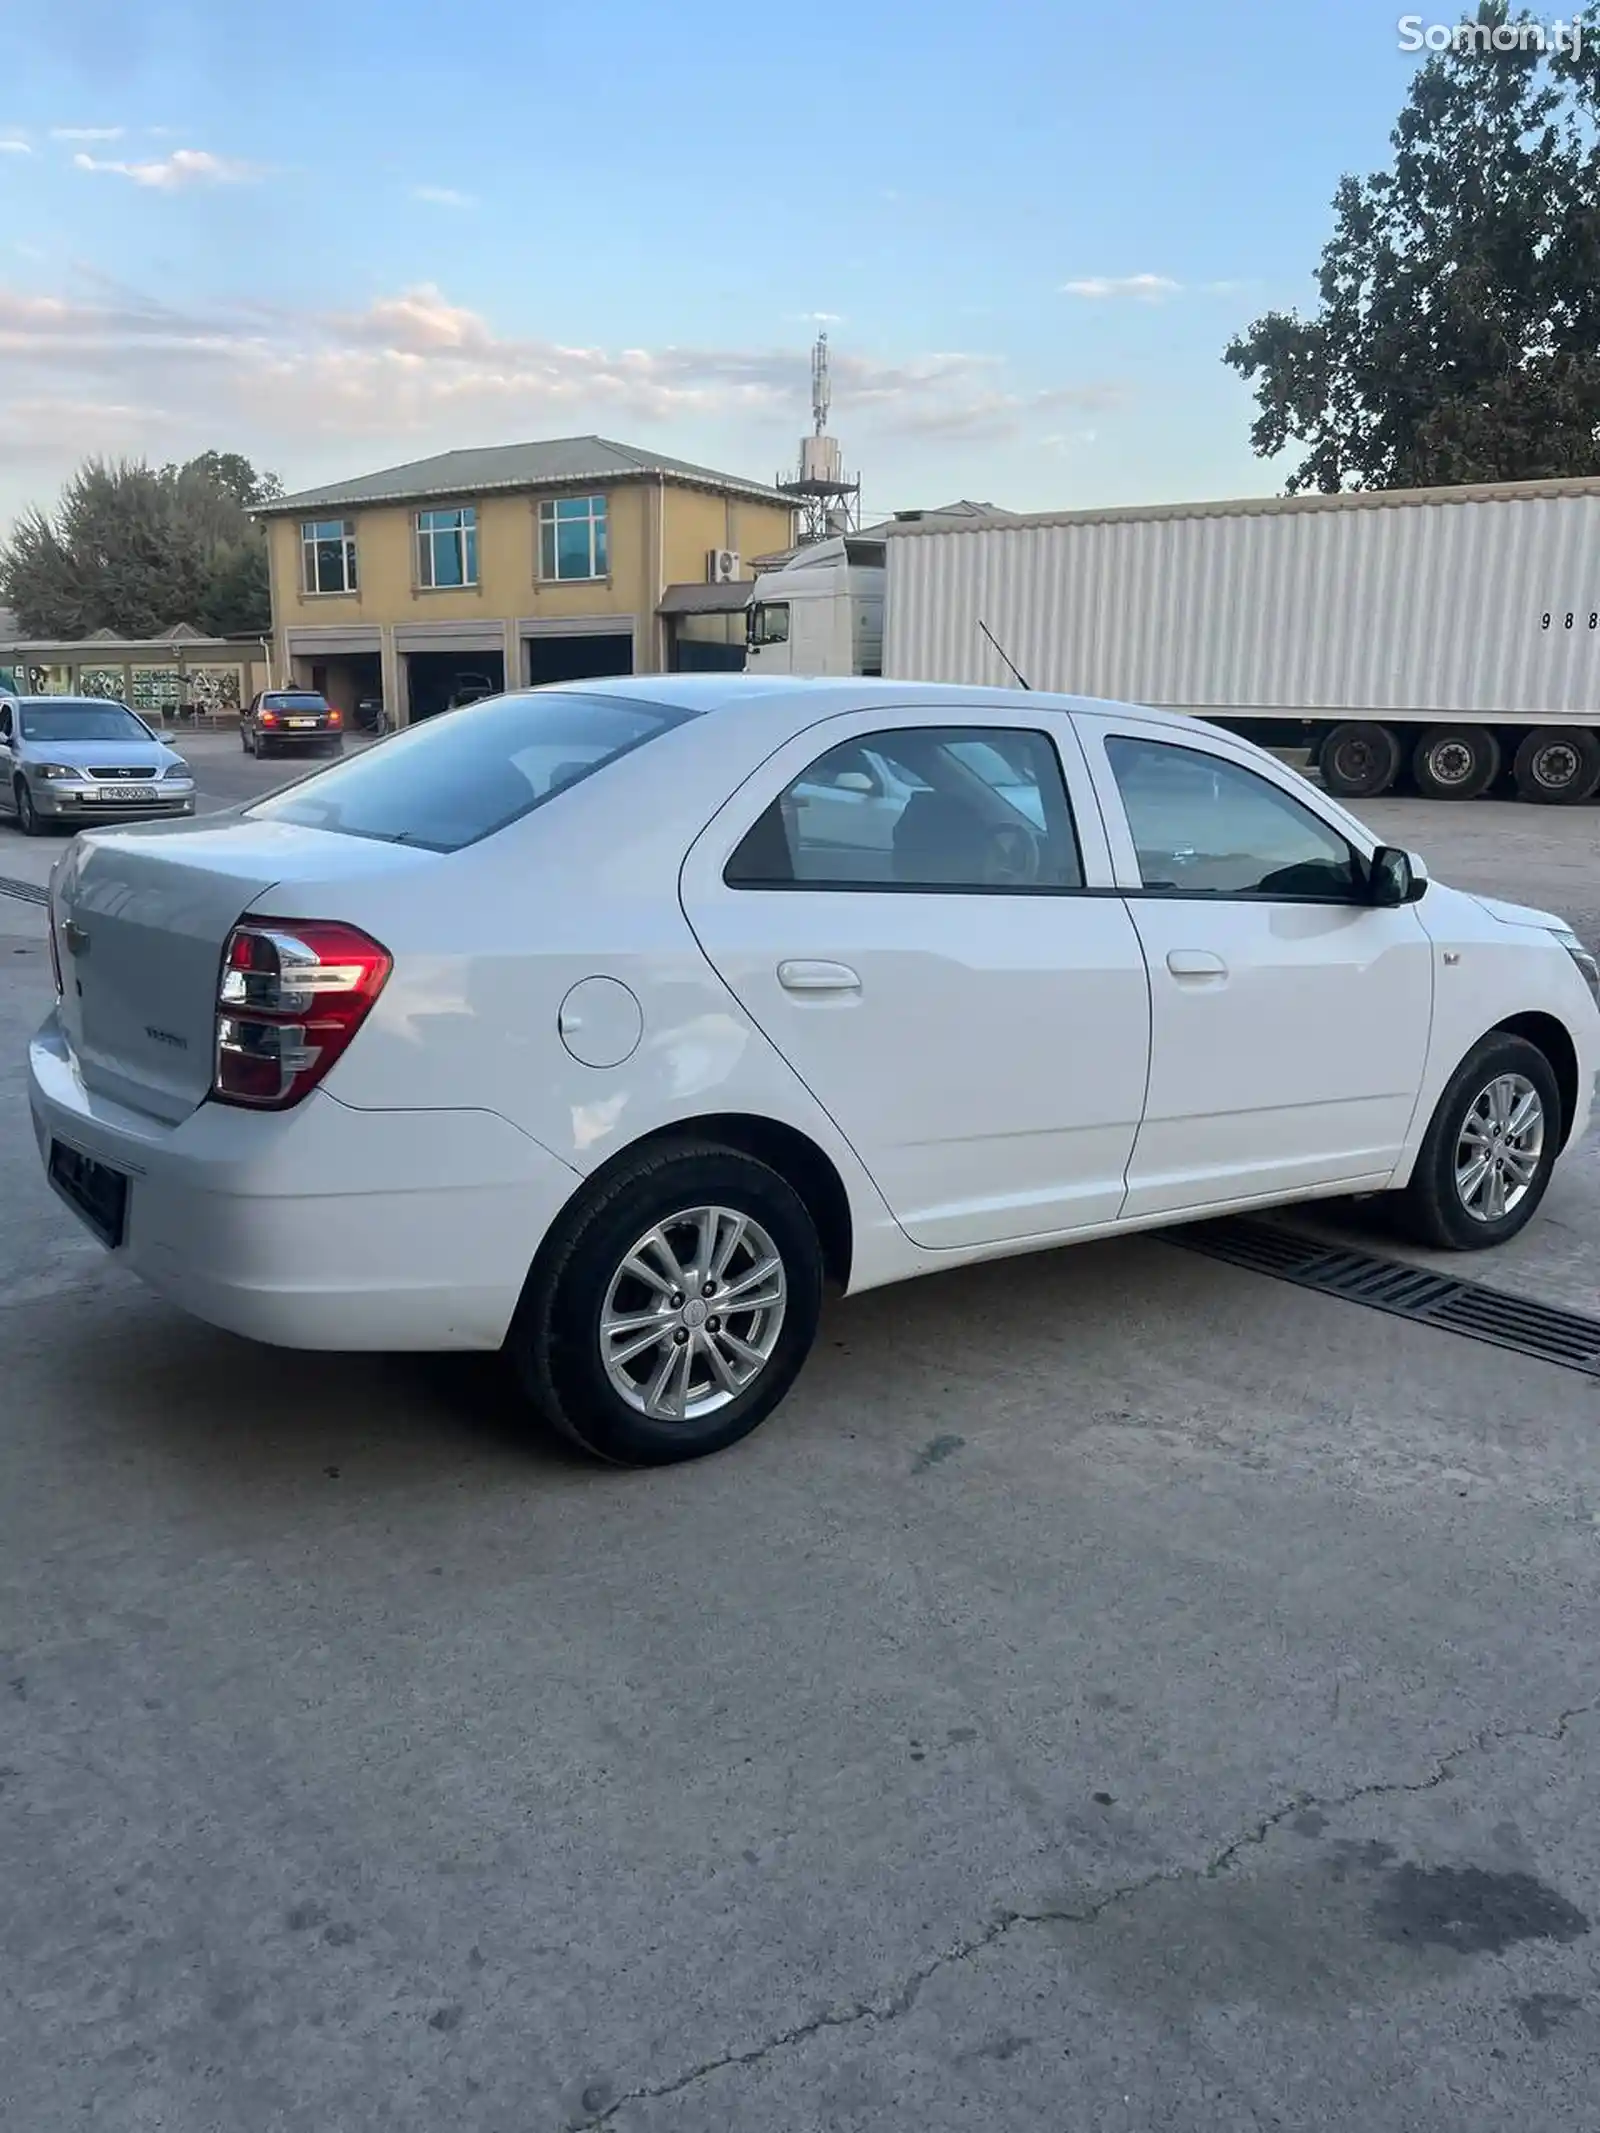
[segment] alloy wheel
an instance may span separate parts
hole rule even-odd
[[[1521,1074],[1507,1073],[1493,1079],[1468,1106],[1457,1140],[1454,1168],[1457,1195],[1464,1211],[1476,1221],[1495,1224],[1517,1208],[1536,1182],[1544,1150],[1546,1123],[1544,1104],[1534,1084]]]
[[[655,1421],[697,1421],[715,1413],[751,1389],[771,1361],[784,1323],[788,1285],[782,1259],[769,1233],[752,1217],[721,1205],[685,1208],[649,1228],[624,1255],[606,1289],[598,1326],[600,1357],[610,1384],[631,1409]]]

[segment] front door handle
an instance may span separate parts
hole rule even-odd
[[[788,992],[805,995],[859,993],[861,989],[861,979],[856,971],[841,963],[822,960],[787,960],[778,966],[777,974],[780,985]]]
[[[1169,972],[1176,977],[1226,977],[1227,965],[1221,956],[1211,951],[1189,950],[1172,950],[1167,954],[1166,961]]]

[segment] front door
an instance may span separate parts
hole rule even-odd
[[[1058,1234],[1116,1219],[1139,1120],[1148,1058],[1149,1008],[1143,954],[1126,906],[1110,888],[1110,861],[1080,757],[1065,719],[1007,729],[980,714],[938,726],[918,722],[905,713],[839,717],[788,744],[717,818],[690,854],[681,877],[685,910],[708,957],[747,1012],[839,1126],[909,1237],[930,1250]]]
[[[1366,900],[1364,861],[1341,828],[1295,791],[1293,773],[1259,768],[1219,739],[1101,717],[1077,719],[1149,969],[1153,1020],[1150,1086],[1128,1178],[1127,1218],[1338,1185],[1369,1188],[1388,1181],[1405,1142],[1423,1077],[1432,1013],[1432,952],[1415,907],[1376,908]]]

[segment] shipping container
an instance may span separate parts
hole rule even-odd
[[[1327,784],[1341,795],[1370,797],[1410,779],[1428,796],[1470,798],[1499,785],[1549,802],[1588,799],[1600,781],[1600,478],[908,523],[888,530],[884,672],[909,679],[1007,685],[1013,679],[978,625],[984,624],[1031,687],[1190,711],[1271,745],[1311,747]]]

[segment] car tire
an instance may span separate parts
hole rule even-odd
[[[1325,790],[1335,797],[1374,798],[1390,790],[1402,768],[1402,751],[1399,738],[1391,729],[1373,722],[1349,721],[1334,727],[1324,738],[1317,753],[1318,767]]]
[[[753,1431],[786,1397],[814,1344],[825,1268],[816,1226],[800,1195],[769,1165],[714,1143],[679,1141],[650,1150],[606,1177],[569,1211],[535,1266],[506,1343],[508,1360],[538,1416],[585,1451],[612,1464],[649,1468],[697,1458],[726,1449]],[[718,1313],[716,1296],[731,1285],[735,1296],[761,1300]],[[687,1276],[681,1289],[667,1287],[674,1265]],[[602,1327],[609,1316],[621,1328],[608,1341]],[[628,1271],[643,1261],[649,1280]],[[709,1243],[712,1266],[697,1264]],[[714,1232],[701,1219],[718,1216]],[[728,1260],[719,1281],[718,1255]]]
[[[1435,727],[1424,734],[1413,753],[1412,772],[1418,792],[1425,798],[1444,800],[1472,800],[1486,792],[1501,772],[1502,753],[1497,737],[1489,728],[1468,725]]]
[[[1582,728],[1549,728],[1530,732],[1516,750],[1513,771],[1517,791],[1523,799],[1546,804],[1577,804],[1589,799],[1600,786],[1600,735]]]
[[[1505,1032],[1491,1032],[1472,1049],[1441,1094],[1423,1141],[1410,1182],[1398,1195],[1395,1210],[1401,1227],[1416,1241],[1433,1248],[1466,1251],[1492,1248],[1514,1237],[1532,1218],[1544,1196],[1564,1136],[1563,1108],[1556,1076],[1545,1054],[1527,1039]],[[1519,1195],[1496,1213],[1492,1178],[1485,1177],[1475,1196],[1468,1191],[1481,1158],[1493,1162],[1495,1150],[1504,1150],[1501,1193],[1521,1182]],[[1530,1096],[1537,1101],[1531,1120],[1515,1133],[1501,1133],[1502,1117],[1514,1123]]]
[[[14,803],[18,828],[23,835],[30,837],[38,837],[44,834],[45,826],[38,815],[29,786],[23,777],[19,776],[14,781]]]

